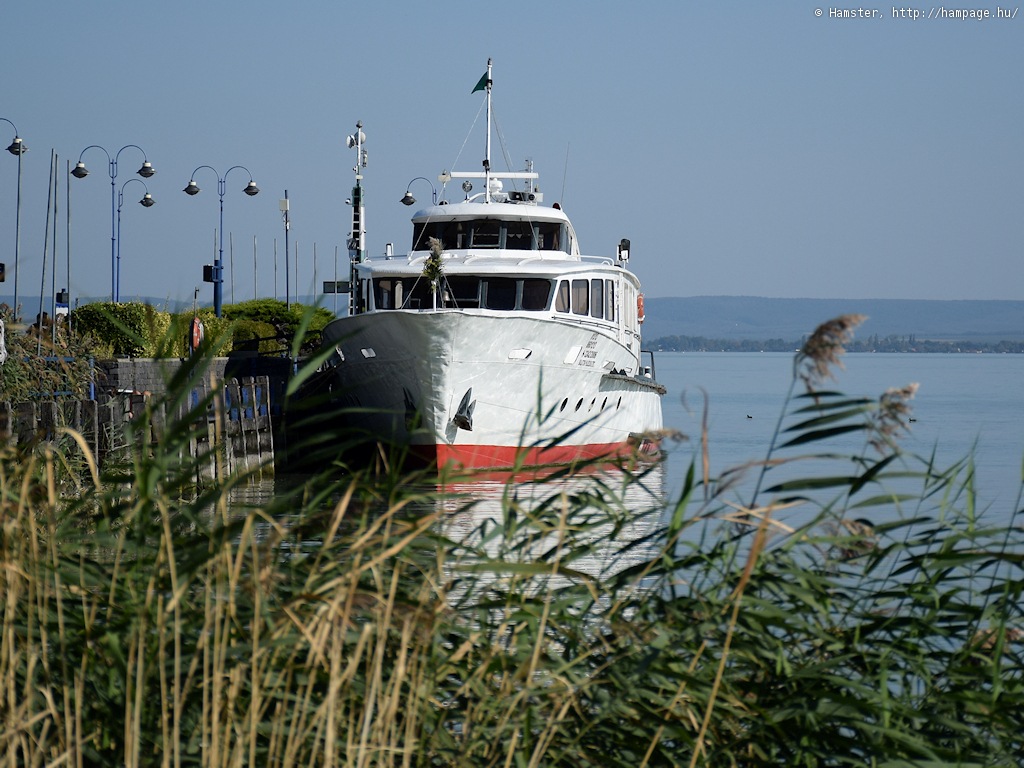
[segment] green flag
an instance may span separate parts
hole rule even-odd
[[[476,85],[471,93],[475,93],[476,91],[483,90],[488,86],[489,82],[487,73],[485,72]]]

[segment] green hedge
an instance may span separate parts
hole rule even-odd
[[[292,339],[301,329],[304,316],[309,315],[309,324],[304,333],[310,341],[302,348],[308,352],[318,344],[320,330],[335,317],[325,308],[285,303],[274,299],[259,299],[223,307],[222,318],[217,318],[211,308],[201,308],[194,312],[169,313],[139,302],[112,303],[98,302],[79,307],[71,313],[71,323],[76,334],[96,357],[179,357],[187,354],[192,319],[196,315],[203,321],[205,337],[210,340],[229,333],[218,353],[225,354],[252,346],[249,342],[259,339],[258,352],[268,354],[288,350]]]

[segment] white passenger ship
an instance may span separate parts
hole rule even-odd
[[[331,387],[336,402],[348,407],[349,421],[384,440],[409,444],[414,454],[439,466],[505,468],[559,464],[654,451],[662,423],[661,399],[666,390],[654,380],[653,356],[640,350],[643,300],[638,279],[628,270],[629,241],[621,241],[616,257],[583,257],[574,228],[558,204],[544,206],[535,171],[498,173],[490,168],[491,102],[491,61],[484,79],[487,113],[486,157],[481,171],[441,174],[441,199],[413,214],[412,245],[406,257],[366,258],[361,169],[366,166],[361,122],[348,142],[357,152],[350,253],[352,261],[350,314],[331,322],[324,331],[325,343],[333,346]],[[460,178],[464,200],[446,201],[447,183]]]

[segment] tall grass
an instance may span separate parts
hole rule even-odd
[[[193,421],[159,425],[148,412],[132,422],[139,435],[159,428],[161,440],[141,442],[121,468],[74,467],[52,446],[0,455],[2,626],[0,630],[0,766],[730,766],[980,766],[1019,765],[1024,751],[1020,525],[1007,511],[992,520],[976,508],[970,459],[949,468],[899,450],[911,389],[894,390],[878,399],[844,396],[825,388],[853,319],[814,335],[794,364],[794,388],[784,399],[776,439],[745,471],[760,478],[751,497],[739,503],[732,470],[711,478],[699,447],[678,498],[660,499],[659,467],[554,474],[489,485],[473,478],[399,472],[380,461],[373,472],[335,466],[278,487],[273,497],[247,508],[230,501],[244,474],[198,490],[187,447]],[[206,375],[200,357],[172,383],[170,398],[185,401],[188,378]],[[834,451],[835,438],[863,435],[855,455]],[[809,456],[836,470],[803,477],[799,470]]]

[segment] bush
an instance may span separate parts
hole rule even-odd
[[[235,321],[232,325],[232,349],[236,351],[243,350],[270,354],[282,351],[282,346],[278,339],[277,329],[271,323],[245,319]]]
[[[80,306],[70,313],[72,327],[76,333],[87,338],[91,337],[99,347],[109,347],[112,356],[133,357],[151,356],[155,346],[154,340],[163,338],[169,323],[169,318],[159,317],[167,315],[139,302],[114,303],[110,302],[96,302]]]
[[[271,299],[260,299],[222,307],[222,318],[216,318],[212,308],[206,307],[173,315],[138,302],[119,303],[99,302],[85,305],[73,311],[71,317],[73,330],[94,350],[96,357],[180,357],[188,354],[188,336],[193,316],[200,316],[207,336],[217,336],[226,332],[233,322],[240,323],[220,352],[226,354],[232,352],[234,339],[240,342],[261,339],[258,352],[272,354],[288,350],[292,338],[303,329],[305,342],[302,347],[304,354],[316,350],[319,333],[334,315],[324,308],[293,304],[287,308],[284,302]],[[168,335],[173,325],[174,343],[167,344]],[[308,325],[302,328],[308,315]]]
[[[298,333],[305,314],[311,314],[307,333],[318,334],[334,317],[333,313],[322,307],[311,307],[294,303],[287,307],[284,302],[273,299],[257,299],[223,307],[223,317],[232,320],[245,319],[267,323],[276,328],[280,338],[290,340]]]

